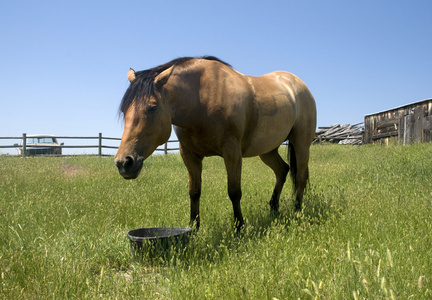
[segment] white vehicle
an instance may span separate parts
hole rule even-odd
[[[25,156],[45,155],[49,154],[62,155],[62,149],[60,146],[64,145],[64,143],[59,144],[55,136],[53,135],[26,135],[26,143]],[[18,149],[19,155],[22,155],[23,147],[21,144]]]

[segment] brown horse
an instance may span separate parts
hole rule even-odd
[[[240,200],[242,195],[241,184],[242,157],[260,156],[263,162],[273,170],[276,176],[276,183],[270,202],[271,212],[277,212],[279,205],[279,198],[290,167],[279,155],[278,148],[284,141],[289,140],[289,156],[291,171],[296,196],[295,209],[301,210],[303,194],[308,178],[309,149],[314,137],[316,125],[316,106],[312,94],[303,82],[293,74],[280,71],[271,73],[258,77],[247,76],[236,71],[228,64],[214,57],[209,56],[196,58],[188,57],[176,59],[163,65],[148,70],[136,72],[130,68],[128,75],[130,85],[121,101],[120,110],[124,117],[125,124],[120,146],[115,157],[115,163],[121,175],[126,179],[135,179],[139,174],[145,159],[152,154],[157,147],[169,140],[172,123],[180,143],[180,152],[189,173],[189,191],[191,208],[190,219],[192,224],[199,228],[199,204],[201,189],[202,162],[204,157],[217,155],[223,157],[228,177],[228,195],[232,202],[236,224],[239,229],[244,223],[241,211]]]

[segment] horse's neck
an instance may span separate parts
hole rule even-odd
[[[172,123],[174,125],[184,128],[196,126],[197,121],[203,113],[202,110],[202,106],[197,91],[199,87],[194,85],[195,82],[199,83],[202,73],[198,71],[197,73],[184,74],[181,78],[191,83],[185,85],[183,82],[174,88],[169,90],[173,91],[171,95],[168,95],[167,103],[170,108]],[[167,84],[176,84],[176,81]]]

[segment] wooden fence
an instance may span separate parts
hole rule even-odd
[[[67,148],[98,148],[98,155],[100,156],[104,155],[103,153],[103,149],[118,149],[119,146],[106,145],[103,141],[116,141],[120,142],[121,138],[107,137],[103,136],[100,132],[98,136],[60,136],[46,135],[48,136],[40,135],[36,136],[39,138],[47,137],[48,138],[54,138],[63,140],[67,139],[74,140],[96,140],[95,144],[85,145],[65,145],[64,143],[54,146],[41,146],[44,147]],[[23,132],[23,135],[18,137],[0,137],[0,140],[21,140],[20,144],[16,143],[12,145],[0,145],[0,149],[3,148],[14,148],[21,149],[21,153],[23,157],[26,156],[26,150],[40,146],[35,146],[27,145],[27,134]],[[170,151],[175,151],[180,149],[167,147],[169,143],[178,143],[178,140],[170,140],[161,147],[156,149],[155,151],[162,151],[165,155]]]

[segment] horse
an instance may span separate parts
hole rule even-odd
[[[227,63],[213,56],[182,57],[150,69],[136,72],[131,68],[127,74],[130,84],[121,101],[119,113],[124,118],[124,130],[119,148],[115,156],[115,163],[121,176],[126,179],[136,179],[141,170],[144,160],[152,154],[157,147],[167,142],[173,127],[180,143],[180,153],[189,174],[190,224],[198,229],[200,225],[199,207],[201,194],[203,157],[218,156],[223,158],[227,174],[228,195],[232,203],[235,223],[239,231],[244,225],[240,202],[242,195],[241,184],[242,158],[259,156],[264,163],[272,169],[276,177],[276,181],[269,205],[272,213],[278,212],[280,195],[290,170],[295,196],[295,210],[301,210],[304,191],[309,178],[308,164],[310,153],[310,146],[314,138],[316,126],[316,106],[314,98],[304,82],[293,74],[282,71],[273,72],[257,77],[245,75],[235,70]],[[281,158],[278,149],[283,142],[288,140],[288,164]]]

